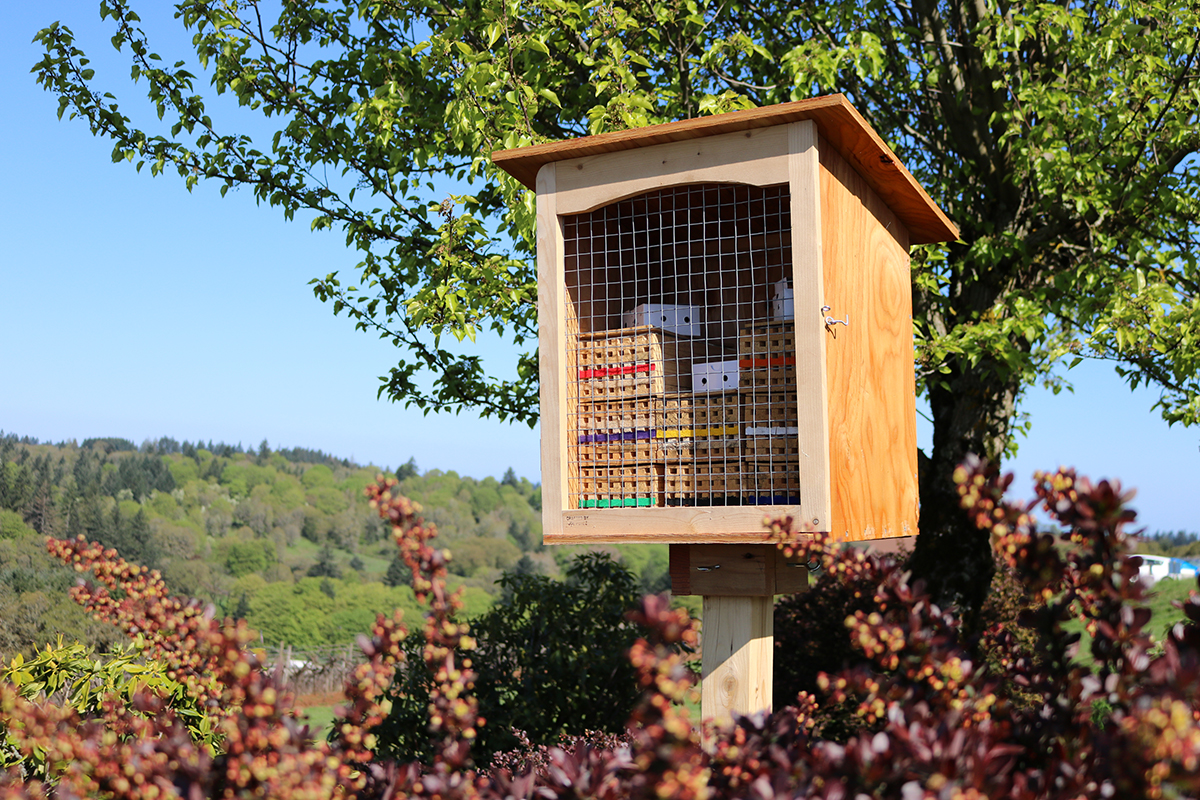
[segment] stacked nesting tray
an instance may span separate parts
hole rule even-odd
[[[789,321],[741,328],[739,339],[740,390],[742,406],[742,503],[747,504],[796,504],[800,503],[797,389],[793,322]]]
[[[693,360],[711,357],[689,341],[650,327],[629,328],[579,336],[577,359],[576,403],[572,418],[573,460],[580,508],[799,504],[798,423],[793,322],[786,321],[742,327],[738,333],[738,388],[721,392],[690,391]]]
[[[740,405],[738,392],[669,395],[665,400],[664,426],[658,430],[665,466],[665,497],[667,505],[735,505],[740,503]]]
[[[661,424],[664,393],[679,387],[679,344],[676,336],[643,326],[581,336],[575,353],[577,402],[573,416],[573,450],[578,469],[578,495],[580,508],[650,507],[663,505],[663,468],[655,437]]]

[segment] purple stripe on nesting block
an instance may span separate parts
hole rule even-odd
[[[631,431],[615,431],[603,433],[583,434],[579,436],[579,444],[602,443],[615,443],[627,441],[649,440],[655,438],[655,429],[642,429]]]

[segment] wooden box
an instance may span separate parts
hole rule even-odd
[[[835,96],[494,153],[493,161],[537,193],[543,511],[545,542],[659,541],[677,543],[751,543],[764,541],[763,514],[790,515],[801,525],[851,540],[915,535],[917,518],[916,445],[909,246],[957,238],[957,230],[844,97]],[[715,393],[691,383],[720,362],[730,380],[736,363],[737,390]]]

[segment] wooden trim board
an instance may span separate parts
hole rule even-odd
[[[786,126],[776,127],[714,136],[706,139],[664,144],[655,147],[584,157],[558,162],[558,188],[557,213],[561,215],[584,213],[632,196],[662,188],[689,184],[731,182],[761,186],[786,182],[788,142]]]
[[[556,164],[542,166],[537,175],[537,237],[540,399],[541,421],[541,455],[543,502],[550,507],[567,508],[569,488],[565,456],[567,436],[567,372],[565,339],[566,329],[565,311],[566,307],[561,223],[556,209]],[[543,533],[552,537],[561,532],[562,519],[552,514],[543,514]]]
[[[825,296],[822,263],[822,244],[819,147],[816,125],[809,120],[788,125],[789,141],[788,171],[791,197],[792,263],[794,302],[794,338],[797,387],[799,459],[802,515],[799,519],[803,526],[816,530],[829,530],[830,516],[828,421],[823,317],[820,311]]]
[[[544,514],[543,539],[546,544],[584,543],[609,541],[632,542],[743,543],[760,544],[769,541],[764,519],[786,516],[800,519],[801,508],[797,506],[774,505],[768,506],[702,507],[575,509],[560,511],[557,516],[548,505]],[[562,526],[551,532],[550,527],[556,515]]]

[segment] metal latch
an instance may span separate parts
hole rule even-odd
[[[849,326],[849,315],[847,311],[845,319],[838,319],[827,314],[832,310],[830,306],[825,305],[821,307],[821,312],[824,316],[824,320],[825,328],[836,336],[836,332],[832,326],[839,324]]]

